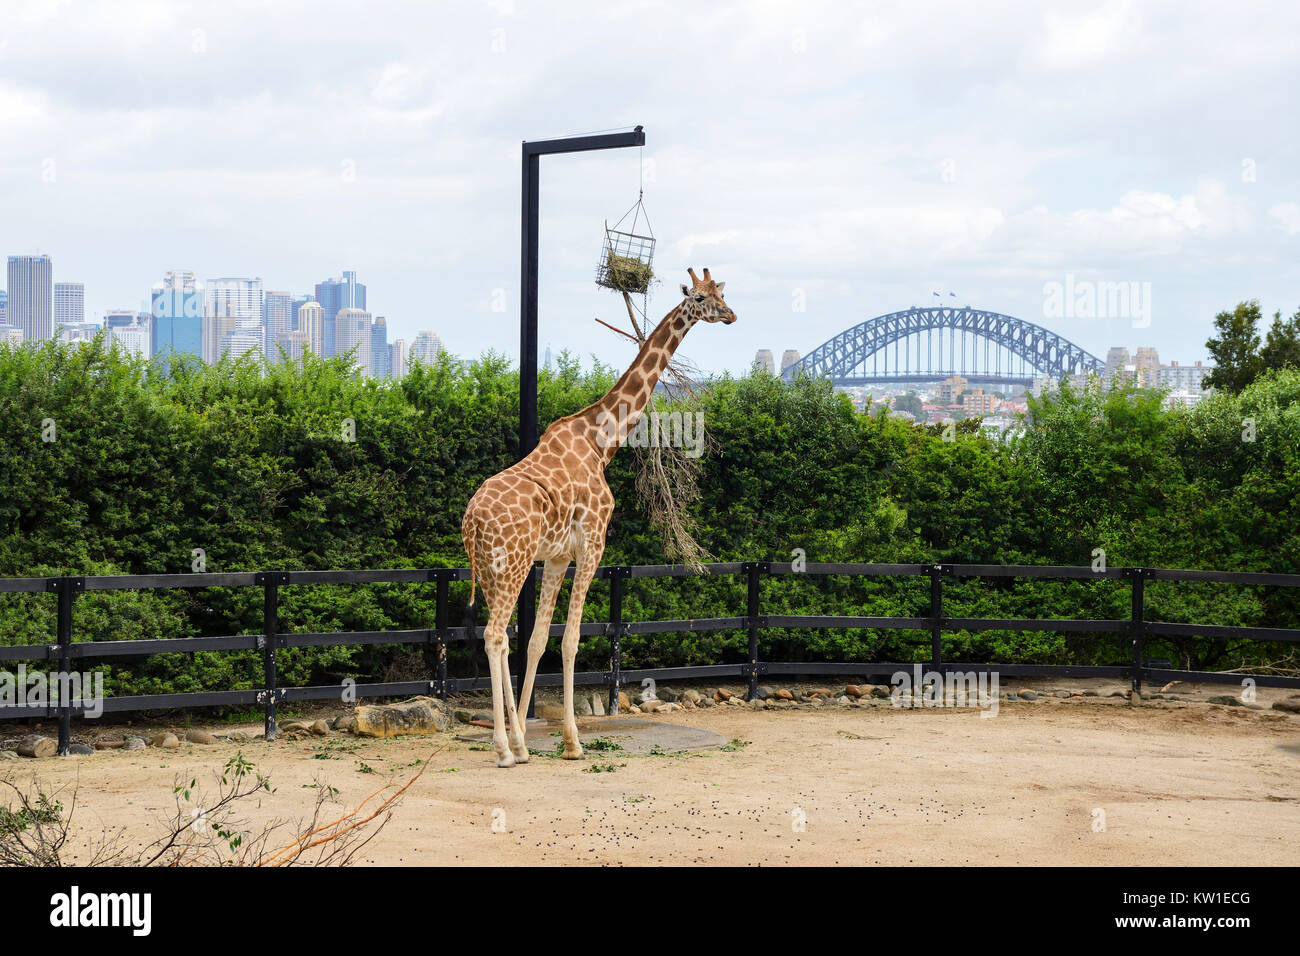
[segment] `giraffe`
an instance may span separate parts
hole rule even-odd
[[[481,587],[490,613],[484,636],[493,693],[493,745],[499,768],[529,761],[520,714],[531,698],[537,665],[546,648],[557,596],[571,561],[575,569],[562,642],[564,759],[579,759],[582,755],[574,712],[573,674],[585,597],[601,558],[614,501],[603,472],[644,411],[658,380],[686,333],[698,321],[731,324],[737,317],[723,299],[724,282],[715,282],[706,267],[701,278],[688,268],[691,285],[681,284],[683,301],[668,313],[646,340],[630,366],[601,400],[552,424],[526,458],[485,481],[469,501],[461,527],[471,571],[473,606],[476,587]],[[507,626],[525,580],[539,559],[545,566],[518,707],[513,697],[508,662]]]

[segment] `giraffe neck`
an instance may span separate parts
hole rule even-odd
[[[636,424],[648,403],[656,385],[684,336],[699,318],[688,311],[684,302],[666,315],[647,339],[635,359],[603,399],[589,407],[592,422],[598,429],[597,449],[601,451],[605,464],[609,463],[617,449],[625,443],[628,433]]]

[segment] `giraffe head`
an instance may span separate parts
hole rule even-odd
[[[708,268],[703,268],[703,278],[697,277],[692,268],[687,270],[692,280],[692,285],[681,284],[681,289],[685,299],[683,307],[693,319],[701,319],[708,322],[720,322],[731,325],[738,318],[733,310],[724,302],[723,291],[726,283],[713,281]]]

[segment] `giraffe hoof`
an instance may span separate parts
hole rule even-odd
[[[500,768],[508,768],[514,766],[516,763],[516,758],[511,752],[507,751],[503,755],[499,755],[497,759],[497,766]]]
[[[563,750],[562,758],[568,760],[577,760],[583,757],[583,748],[579,745],[571,750],[566,746],[564,752]]]
[[[513,752],[516,764],[525,764],[529,762],[529,754],[526,748],[522,748]]]

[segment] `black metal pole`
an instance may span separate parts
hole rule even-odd
[[[757,562],[745,563],[747,578],[747,612],[749,647],[749,679],[748,700],[754,700],[757,694],[758,683],[760,583],[759,578],[761,564]]]
[[[616,566],[609,569],[610,587],[609,631],[611,639],[611,653],[608,712],[612,715],[618,714],[621,679],[621,638],[623,629],[622,616],[623,579],[631,570],[623,566]]]
[[[942,566],[934,565],[928,571],[930,578],[930,606],[932,649],[931,669],[936,673],[942,672],[942,620],[943,606],[942,583]]]
[[[641,125],[631,132],[581,136],[539,141],[526,141],[522,144],[520,330],[520,413],[519,456],[524,458],[536,447],[538,436],[537,391],[538,327],[539,165],[541,155],[599,150],[644,145],[645,137]],[[534,627],[536,610],[536,589],[535,574],[529,574],[522,588],[517,605],[517,645],[514,670],[522,682],[527,660],[527,643]],[[527,704],[527,718],[534,715],[534,696]]]
[[[272,574],[264,574],[262,582],[264,589],[264,628],[263,643],[265,700],[264,705],[264,735],[268,742],[274,740],[277,734],[276,720],[277,672],[276,652],[278,623],[278,582]]]
[[[1144,650],[1143,640],[1144,620],[1144,592],[1145,568],[1131,568],[1132,579],[1131,627],[1133,655],[1132,662],[1132,690],[1135,695],[1140,695],[1142,686],[1142,674]]]
[[[68,755],[70,751],[71,695],[70,689],[71,651],[72,636],[71,631],[73,602],[76,586],[76,579],[67,577],[58,580],[58,601],[57,622],[59,651],[60,691],[58,755]],[[82,693],[84,699],[85,691],[84,687]]]
[[[448,628],[449,612],[448,602],[449,598],[449,581],[448,572],[440,570],[437,574],[436,595],[436,641],[438,696],[445,701],[447,694],[446,685],[447,679],[447,651],[446,640]]]

